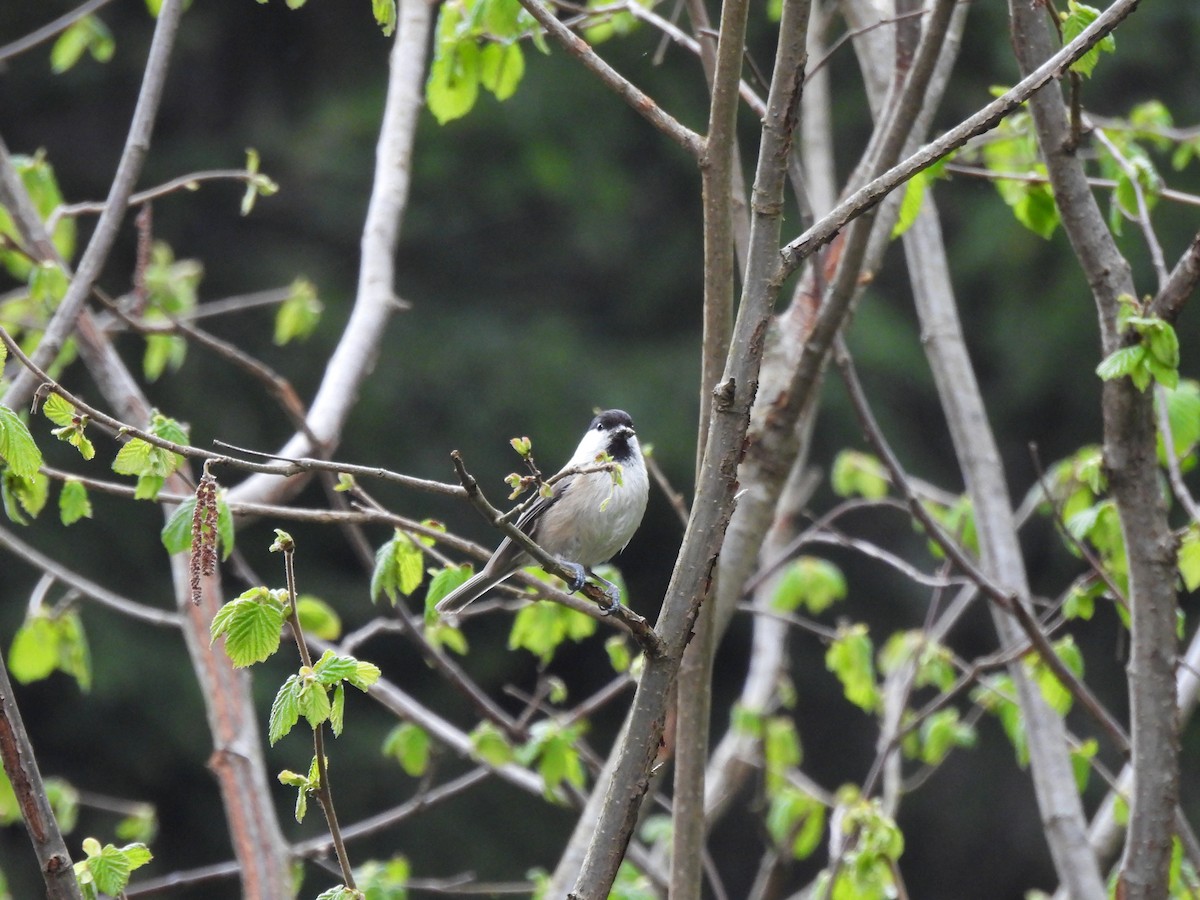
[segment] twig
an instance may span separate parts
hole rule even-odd
[[[704,147],[704,140],[664,111],[654,100],[631,83],[606,62],[581,38],[560,22],[550,9],[537,0],[520,0],[523,7],[558,43],[650,123],[694,157],[699,157]]]
[[[1184,480],[1177,452],[1176,452],[1167,404],[1166,390],[1156,385],[1156,401],[1159,431],[1167,463],[1168,477],[1175,497],[1187,513],[1192,523],[1200,523],[1200,507],[1190,492]]]
[[[1030,172],[998,171],[978,166],[957,162],[948,162],[944,171],[968,177],[992,181],[1013,181],[1031,184],[1049,184],[1049,176]],[[1200,206],[1200,196],[1168,188],[1162,188],[1157,195],[1162,198],[1187,205]],[[1092,176],[1087,178],[1087,183],[1095,188],[1114,189],[1118,186],[1116,180]]]
[[[1161,287],[1158,293],[1150,305],[1150,313],[1173,323],[1178,317],[1184,305],[1193,292],[1200,279],[1200,232],[1194,236],[1171,272],[1165,285]]]
[[[1158,280],[1160,291],[1166,282],[1168,277],[1164,254],[1150,218],[1149,206],[1138,173],[1130,162],[1108,136],[1102,128],[1093,128],[1092,133],[1096,139],[1108,152],[1125,175],[1134,193],[1137,209],[1132,217],[1143,234]]]
[[[1047,482],[1036,444],[1031,443],[1029,447],[1032,460],[1042,493],[1052,510],[1055,525],[1060,534],[1088,563],[1095,575],[1102,580],[1112,594],[1115,601],[1128,610],[1128,600],[1124,593],[1091,549],[1071,532],[1063,518],[1060,506]]]
[[[6,529],[0,527],[0,545],[36,568],[52,576],[60,582],[76,590],[85,597],[130,618],[160,627],[177,629],[182,626],[178,614],[152,608],[128,599],[97,584],[58,563],[22,541]]]
[[[321,721],[313,729],[314,751],[319,783],[314,792],[327,821],[331,839],[341,871],[344,885],[352,890],[356,888],[353,872],[340,828],[332,796],[324,739],[327,723]],[[295,546],[291,537],[281,538],[275,542],[284,555],[287,596],[291,614],[287,619],[305,670],[311,670],[313,664],[299,619],[297,608],[297,593],[294,563]]]
[[[183,190],[196,191],[202,183],[214,181],[237,181],[249,183],[262,180],[262,174],[243,169],[218,169],[200,171],[172,179],[160,185],[131,194],[126,202],[127,207],[139,206]],[[53,232],[60,218],[102,213],[107,204],[94,201],[84,201],[79,203],[61,205],[52,210],[47,219],[46,226],[48,231]]]

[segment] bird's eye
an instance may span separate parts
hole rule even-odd
[[[604,425],[601,421],[601,423],[597,423],[596,427],[595,425],[597,431],[604,431],[605,429]]]

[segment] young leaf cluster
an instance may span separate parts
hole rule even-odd
[[[1120,298],[1117,324],[1119,332],[1132,338],[1136,336],[1136,341],[1113,352],[1097,366],[1096,373],[1103,381],[1128,376],[1140,391],[1145,391],[1154,380],[1168,389],[1178,388],[1180,355],[1179,340],[1172,325],[1159,317],[1150,314],[1132,297],[1125,295]]]
[[[89,691],[92,681],[91,654],[81,619],[77,613],[69,610],[58,612],[40,609],[29,616],[14,635],[8,658],[9,669],[14,678],[23,684],[45,679],[55,671],[60,671],[74,678],[82,690]]]
[[[85,900],[97,900],[101,895],[122,897],[132,872],[151,861],[152,855],[144,843],[131,843],[119,848],[112,844],[101,845],[93,838],[86,838],[83,843],[85,858],[74,864],[74,871]]]
[[[335,736],[340,735],[344,726],[345,683],[364,692],[379,679],[381,672],[375,665],[327,650],[311,668],[304,666],[286,680],[273,701],[269,719],[268,738],[272,745],[289,733],[302,715],[313,729],[328,721]]]
[[[156,499],[166,478],[173,474],[182,463],[184,459],[178,454],[152,444],[141,438],[134,437],[124,444],[118,452],[112,465],[113,471],[119,474],[137,476],[135,499]],[[189,441],[187,428],[175,420],[155,411],[147,431],[157,437],[176,444],[185,444]]]
[[[481,86],[503,102],[514,94],[524,74],[525,60],[520,40],[529,36],[543,52],[547,52],[540,29],[517,0],[447,0],[440,8],[435,33],[433,57],[426,86],[426,102],[440,125],[464,116],[474,107]]]

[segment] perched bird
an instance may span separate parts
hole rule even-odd
[[[612,612],[619,604],[619,592],[615,585],[591,572],[592,567],[609,560],[626,546],[642,520],[648,497],[648,475],[630,415],[620,410],[607,410],[594,417],[564,471],[574,468],[594,468],[607,457],[620,466],[619,477],[607,469],[567,475],[550,486],[551,495],[539,497],[514,524],[575,574],[568,588],[573,592],[583,587],[589,574],[604,582],[611,604],[603,611]],[[435,609],[442,614],[454,614],[534,560],[507,536],[479,572],[438,602]]]

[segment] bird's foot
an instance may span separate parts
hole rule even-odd
[[[610,602],[606,605],[601,605],[599,611],[602,616],[609,616],[616,612],[621,606],[620,599],[620,592],[618,586],[591,571],[591,576],[604,584],[604,592]]]
[[[604,585],[603,591],[610,602],[600,605],[600,614],[606,616],[613,614],[620,606],[620,591],[617,585],[598,575],[594,572],[577,563],[559,558],[560,563],[573,574],[568,584],[569,592],[573,593],[582,589],[590,576]]]
[[[580,564],[560,558],[559,562],[567,569],[571,571],[572,577],[568,583],[569,592],[573,593],[580,590],[586,583],[587,569]]]

